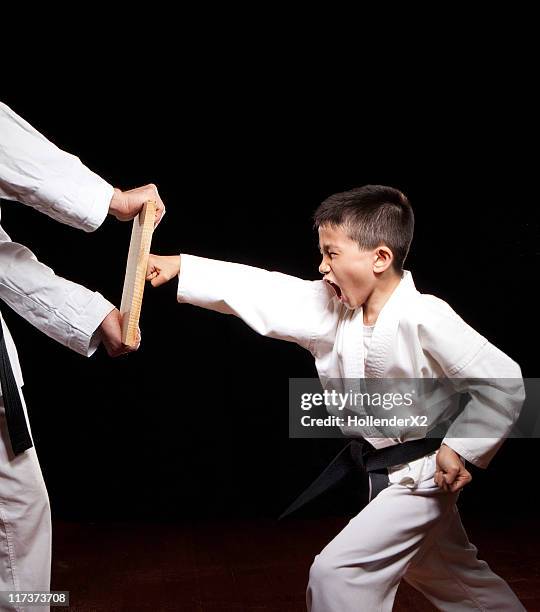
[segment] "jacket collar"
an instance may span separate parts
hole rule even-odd
[[[404,309],[404,302],[413,296],[418,294],[410,271],[405,270],[401,280],[381,310],[375,325],[365,366],[365,377],[379,378],[383,376],[389,362],[393,340],[397,334],[400,319]],[[360,318],[363,324],[363,311]]]

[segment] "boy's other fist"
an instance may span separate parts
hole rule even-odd
[[[436,470],[434,480],[439,487],[445,491],[455,492],[462,488],[472,480],[472,475],[465,467],[461,458],[455,451],[445,444],[442,444],[436,455]]]
[[[172,279],[180,273],[180,255],[170,256],[161,256],[150,254],[147,267],[146,280],[151,282],[152,286],[157,287]]]

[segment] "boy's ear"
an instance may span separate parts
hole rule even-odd
[[[376,273],[381,273],[388,269],[392,265],[393,259],[393,254],[390,248],[383,245],[376,248],[374,252],[374,256],[373,271]]]

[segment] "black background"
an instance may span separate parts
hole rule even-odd
[[[5,91],[3,100],[60,147],[74,154],[114,186],[126,189],[154,181],[168,209],[154,237],[152,251],[163,255],[183,252],[255,265],[310,279],[318,278],[319,254],[310,216],[327,195],[367,183],[390,184],[408,194],[416,213],[416,233],[407,265],[420,291],[444,298],[470,324],[521,364],[524,376],[537,376],[535,302],[539,250],[537,196],[530,178],[533,169],[521,145],[528,129],[521,114],[489,99],[443,88],[412,98],[398,88],[375,88],[352,94],[345,83],[312,87],[263,79],[248,74],[237,80],[224,70],[207,81],[204,74],[186,90],[150,95],[124,85],[120,94],[95,88],[75,93],[67,85],[60,95],[19,96]],[[77,519],[174,519],[187,516],[276,516],[318,472],[343,442],[288,439],[287,393],[289,377],[316,376],[311,356],[297,346],[257,336],[240,320],[175,302],[176,281],[160,289],[146,288],[141,324],[143,343],[137,354],[111,361],[102,349],[88,360],[55,343],[10,311],[4,313],[19,349],[34,437],[56,516]],[[18,203],[2,203],[2,225],[13,239],[28,246],[57,273],[100,292],[117,305],[120,300],[130,227],[109,217],[96,232],[88,234],[62,225]],[[473,469],[474,482],[463,491],[460,503],[465,513],[484,512],[519,517],[539,511],[526,493],[537,461],[538,443],[534,440],[509,440],[486,471]],[[319,511],[338,511],[341,503],[337,494],[319,505]]]

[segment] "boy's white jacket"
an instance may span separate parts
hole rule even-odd
[[[384,306],[376,323],[366,361],[364,366],[363,313],[362,307],[352,310],[344,306],[324,281],[310,281],[245,265],[182,254],[177,297],[178,301],[237,316],[262,335],[297,343],[313,355],[322,385],[329,379],[396,378],[430,378],[443,379],[458,391],[470,393],[470,400],[453,421],[443,441],[472,464],[485,469],[519,417],[525,394],[520,367],[458,316],[445,301],[430,295],[422,294],[416,289],[410,272],[406,270],[401,281]],[[401,430],[398,438],[365,438],[378,448],[421,437],[417,426]],[[450,418],[459,407],[455,401],[451,412],[437,404],[434,408],[442,412],[429,418],[435,426],[440,418]],[[482,437],[469,437],[479,430],[490,434]],[[475,379],[489,379],[489,384],[475,384]]]
[[[86,231],[94,231],[105,219],[113,192],[112,186],[84,166],[78,158],[58,148],[4,104],[0,102],[0,198],[22,202],[61,222]],[[0,300],[44,333],[82,355],[89,356],[97,349],[100,339],[96,329],[114,306],[98,293],[56,275],[53,270],[40,262],[28,248],[11,240],[0,224]],[[23,382],[16,349],[8,329],[0,314],[0,318],[11,363],[17,383],[21,387]]]

